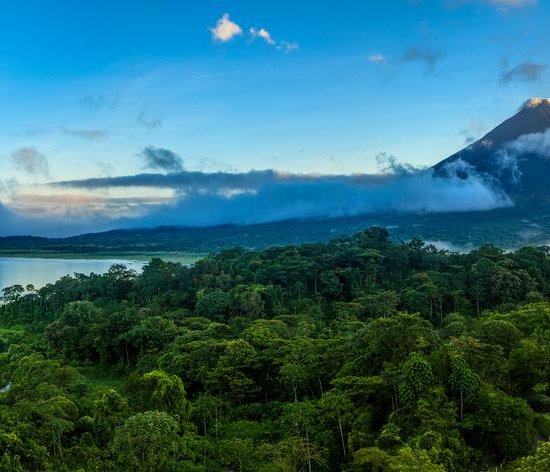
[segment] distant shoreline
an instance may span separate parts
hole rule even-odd
[[[100,253],[64,253],[33,251],[0,251],[0,258],[14,258],[37,259],[66,259],[99,260],[118,259],[130,262],[135,261],[141,262],[150,260],[153,258],[160,258],[167,261],[188,264],[193,263],[207,255],[206,253],[163,252],[131,253],[106,252]]]

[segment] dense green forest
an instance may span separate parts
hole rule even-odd
[[[352,237],[341,237],[329,243],[279,247],[258,251],[232,249],[202,259],[190,267],[153,258],[139,275],[118,264],[105,275],[71,275],[40,289],[17,286],[5,288],[0,314],[0,471],[259,471],[266,472],[329,471],[550,471],[550,254],[547,248],[526,247],[510,254],[489,245],[465,254],[448,253],[415,239],[406,243],[393,243],[385,229],[371,228]]]

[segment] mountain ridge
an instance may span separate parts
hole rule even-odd
[[[433,166],[434,177],[439,178],[457,177],[467,179],[475,175],[484,177],[493,184],[498,184],[511,196],[520,200],[536,197],[550,200],[550,190],[546,179],[550,176],[550,145],[548,151],[548,156],[540,154],[542,146],[535,146],[537,140],[542,139],[542,135],[550,130],[550,99],[542,98],[531,98],[524,103],[517,113],[500,124],[477,141]],[[519,146],[518,140],[524,140],[523,146]],[[526,146],[529,139],[532,146]],[[525,148],[523,153],[521,147]]]

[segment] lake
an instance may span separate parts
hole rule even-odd
[[[63,276],[75,273],[81,273],[88,274],[92,273],[101,274],[107,272],[109,268],[112,264],[119,263],[123,264],[139,272],[142,268],[145,262],[113,259],[60,259],[38,258],[0,257],[0,289],[17,284],[25,286],[31,284],[40,289],[48,283],[53,283]]]

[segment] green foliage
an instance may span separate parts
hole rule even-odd
[[[520,460],[512,467],[511,471],[516,472],[545,472],[550,470],[550,442],[544,442],[538,446],[535,454],[524,458]]]
[[[404,446],[395,455],[391,455],[377,448],[366,448],[358,450],[355,454],[355,464],[362,467],[367,466],[366,470],[390,472],[445,472],[445,468],[441,465],[434,464],[430,459],[426,451],[421,449],[415,450],[408,446]]]
[[[178,417],[182,423],[188,422],[190,415],[190,404],[187,400],[182,380],[177,375],[169,375],[161,370],[155,370],[142,376],[141,382],[150,393],[150,397],[149,401],[157,410],[169,413],[173,416]]]
[[[464,406],[475,405],[480,385],[479,377],[470,369],[462,356],[455,354],[451,354],[450,359],[450,364],[449,383],[451,391],[457,396],[460,403],[460,419],[463,420]]]
[[[493,453],[496,457],[512,459],[528,453],[534,445],[535,432],[533,427],[534,415],[532,410],[524,400],[512,397],[502,392],[488,389],[480,393],[478,408],[474,415],[470,415],[465,421],[464,427],[472,432],[472,443],[488,453]]]
[[[178,438],[179,426],[175,419],[164,412],[149,411],[129,417],[116,432],[112,445],[112,449],[122,470],[156,471],[161,470],[170,470],[175,461],[175,456],[178,449]]]
[[[352,237],[341,237],[329,243],[273,248],[261,251],[229,250],[209,256],[188,267],[154,258],[139,275],[115,264],[106,275],[71,275],[38,290],[16,286],[4,290],[4,303],[0,305],[0,471],[227,471],[257,472],[392,471],[485,471],[504,465],[513,470],[547,470],[547,442],[533,455],[536,438],[548,440],[550,401],[550,303],[550,256],[545,248],[526,248],[508,254],[488,245],[469,254],[447,253],[416,239],[400,244],[392,243],[384,229],[372,228]]]
[[[409,408],[414,407],[419,399],[426,394],[431,385],[433,375],[429,362],[420,355],[416,353],[412,353],[403,365],[401,370],[401,374],[398,383],[399,402],[405,407]]]

